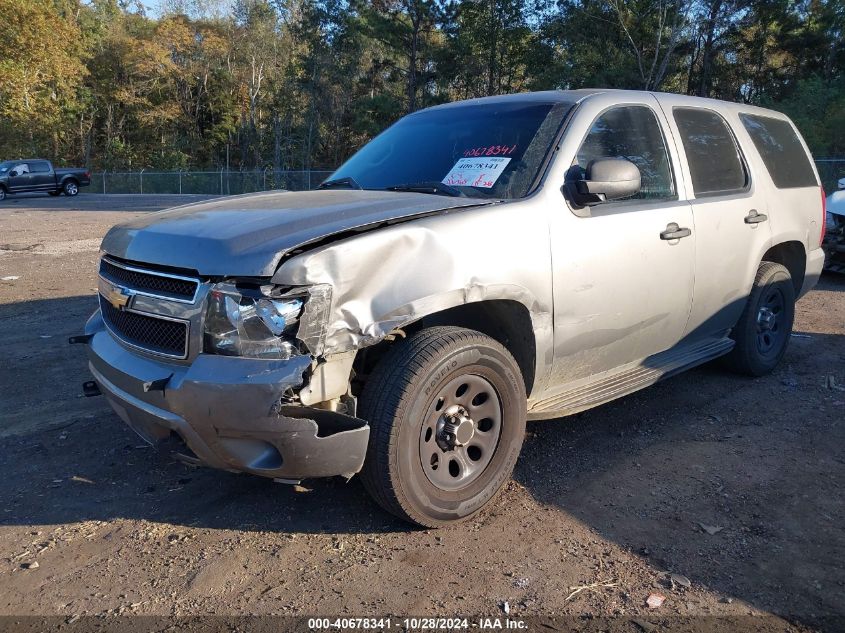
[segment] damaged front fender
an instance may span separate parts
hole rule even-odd
[[[548,224],[540,209],[525,204],[508,203],[415,220],[328,244],[293,257],[283,263],[272,279],[275,284],[295,286],[331,285],[332,303],[326,325],[324,351],[327,357],[373,345],[393,330],[453,307],[490,300],[511,300],[522,304],[529,312],[536,340],[538,379],[550,364],[552,349],[551,269],[549,250],[537,249],[537,244],[548,244]]]

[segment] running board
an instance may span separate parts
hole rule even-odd
[[[676,347],[629,365],[620,370],[615,370],[570,383],[570,388],[549,398],[533,403],[528,410],[528,420],[556,418],[574,414],[611,401],[639,390],[671,376],[726,354],[734,347],[734,340],[727,338],[711,339],[694,345],[680,348]]]

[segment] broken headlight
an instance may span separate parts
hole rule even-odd
[[[209,294],[204,331],[204,352],[232,356],[274,359],[286,359],[292,356],[311,353],[316,356],[321,354],[330,299],[330,286],[315,286],[293,290],[271,286],[239,285],[231,281],[214,285]]]

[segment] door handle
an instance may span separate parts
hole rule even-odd
[[[691,235],[691,230],[688,228],[682,228],[676,223],[673,222],[668,224],[665,230],[660,233],[660,239],[665,240],[677,240]]]
[[[755,209],[751,209],[746,217],[745,215],[744,222],[747,224],[753,225],[767,221],[768,218],[767,215],[758,213]]]

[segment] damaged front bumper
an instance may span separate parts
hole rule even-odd
[[[308,356],[299,356],[284,360],[262,360],[200,354],[189,364],[165,362],[130,351],[108,333],[98,310],[86,324],[90,372],[118,416],[148,442],[154,445],[171,445],[184,459],[217,468],[294,481],[308,478],[340,475],[350,477],[362,469],[370,428],[363,420],[336,412],[289,403],[287,396],[302,388],[311,360]]]

